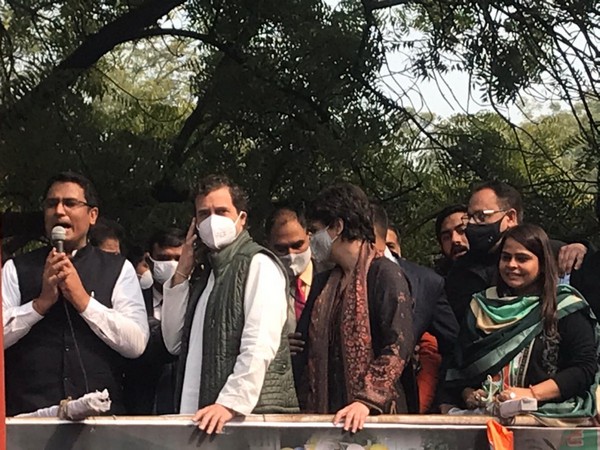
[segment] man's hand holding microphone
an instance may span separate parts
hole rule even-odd
[[[64,251],[64,243],[66,236],[66,232],[63,226],[56,226],[52,229],[51,238],[54,247],[49,254],[46,260],[43,274],[42,289],[40,296],[33,303],[33,307],[40,315],[45,315],[53,305],[57,302],[60,290],[67,301],[71,303],[80,314],[85,310],[89,302],[90,296],[82,285],[79,275],[70,258]]]

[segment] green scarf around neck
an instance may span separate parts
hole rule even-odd
[[[514,324],[535,311],[539,311],[540,301],[540,297],[535,295],[523,296],[499,297],[496,287],[492,287],[483,292],[474,295],[473,300],[470,305],[471,311],[477,320],[477,327],[482,331],[489,333],[508,327]]]
[[[453,361],[446,374],[446,384],[452,388],[474,386],[481,383],[488,374],[496,374],[539,335],[543,330],[541,303],[538,296],[511,297],[499,298],[495,288],[491,288],[474,296],[462,325]],[[570,418],[591,417],[596,414],[596,393],[600,380],[600,371],[596,373],[595,382],[583,397],[577,397],[561,402],[547,402],[539,406],[538,410],[534,415],[540,418]],[[588,304],[576,289],[567,285],[559,285],[557,289],[557,320],[582,309],[596,322],[595,318]],[[485,314],[491,323],[501,324],[498,330],[490,333],[480,329],[474,310]],[[600,327],[595,323],[596,348],[600,350]]]

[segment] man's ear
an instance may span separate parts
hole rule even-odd
[[[95,225],[98,218],[99,212],[99,211],[97,207],[91,207],[88,213],[90,220],[90,226],[91,226]]]
[[[518,225],[518,217],[517,213],[515,209],[511,208],[506,212],[507,222],[508,228],[513,227]]]
[[[238,220],[242,227],[242,229],[246,227],[247,217],[248,216],[246,211],[240,211],[239,214],[239,220]]]

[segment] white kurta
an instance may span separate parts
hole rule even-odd
[[[149,331],[147,315],[141,290],[137,276],[132,265],[129,261],[125,261],[112,293],[111,302],[113,308],[108,308],[94,298],[92,293],[87,308],[80,314],[96,335],[111,348],[125,357],[132,358],[139,357],[145,349],[149,338]],[[2,272],[3,319],[4,331],[4,349],[8,348],[28,333],[35,324],[45,317],[33,310],[33,302],[28,302],[22,305],[17,272],[13,261],[9,260],[4,266]]]
[[[244,306],[245,322],[241,340],[240,353],[237,358],[233,371],[220,393],[216,402],[233,410],[242,415],[250,414],[258,401],[268,366],[275,356],[280,345],[282,330],[287,318],[288,307],[285,286],[285,275],[269,256],[259,253],[252,258],[244,294]],[[202,356],[204,317],[207,302],[214,285],[214,276],[211,272],[206,287],[202,293],[195,310],[190,335],[190,339],[183,384],[180,413],[191,414],[197,412],[199,394],[201,387]],[[179,354],[181,350],[181,342],[190,286],[187,280],[172,288],[170,279],[163,286],[162,332],[167,349],[174,354]]]

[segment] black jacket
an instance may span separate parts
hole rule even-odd
[[[174,396],[174,375],[177,357],[169,353],[165,345],[161,328],[161,322],[153,316],[153,287],[142,291],[147,311],[150,334],[149,341],[143,354],[138,358],[126,361],[125,372],[123,381],[125,405],[128,415],[150,415],[155,412],[159,414],[171,414],[176,412],[173,400]]]
[[[497,284],[498,265],[500,256],[500,248],[495,251],[484,254],[469,252],[454,262],[446,278],[446,290],[447,298],[460,325],[463,321],[465,314],[473,295]],[[556,257],[560,249],[566,243],[556,240],[550,240],[551,246]],[[576,284],[571,283],[576,287]]]
[[[303,351],[292,356],[292,363],[294,376],[294,380],[299,399],[301,408],[303,407],[302,402],[306,397],[301,390],[306,386],[306,380],[304,380],[306,367],[308,362],[308,331],[310,324],[310,320],[315,301],[325,286],[331,272],[331,270],[319,273],[313,272],[313,278],[309,294],[295,331],[301,334],[301,339],[306,343]]]
[[[580,269],[571,273],[571,285],[580,291],[589,304],[596,317],[600,319],[600,251],[595,252],[588,252]]]
[[[445,354],[452,350],[458,334],[459,328],[458,323],[451,308],[446,296],[444,279],[433,271],[433,270],[400,258],[398,261],[408,280],[414,302],[414,329],[415,343],[419,340],[425,331],[436,337],[440,353]]]

